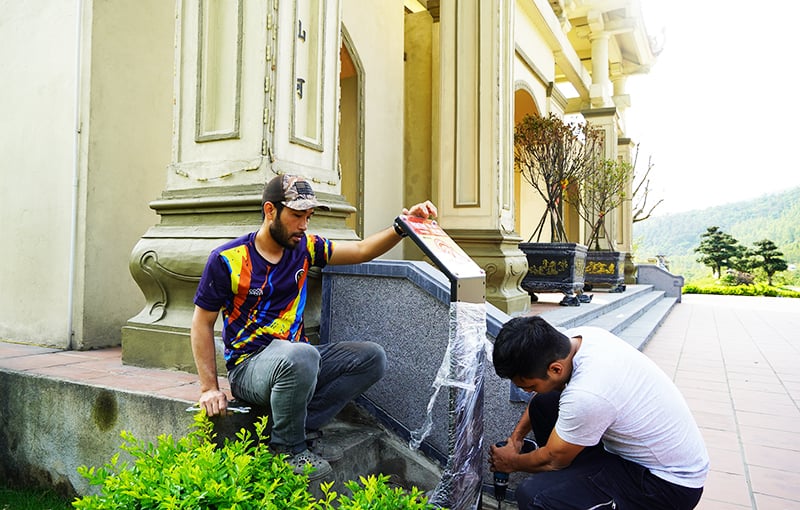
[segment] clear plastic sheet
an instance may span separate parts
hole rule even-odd
[[[491,355],[491,344],[486,337],[486,304],[452,302],[450,308],[449,342],[442,363],[432,384],[433,393],[428,404],[426,418],[422,426],[411,434],[410,447],[416,450],[433,429],[432,411],[441,388],[448,388],[448,419],[449,423],[448,446],[448,461],[440,481],[429,499],[430,503],[455,510],[476,509],[479,501],[482,479],[483,425],[483,386],[484,368]]]

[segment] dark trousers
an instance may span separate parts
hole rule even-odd
[[[702,488],[690,488],[677,485],[657,477],[644,467],[605,451],[602,443],[584,449],[567,468],[557,471],[538,473],[526,479],[517,486],[515,493],[520,510],[583,510],[612,508],[616,509],[681,510],[695,508],[702,494]],[[558,403],[561,392],[534,395],[529,406],[529,413],[535,438],[539,445],[545,444],[555,425],[558,415]]]

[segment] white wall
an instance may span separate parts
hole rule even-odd
[[[128,270],[131,249],[145,230],[159,220],[147,204],[161,193],[170,156],[174,3],[161,0],[113,0],[95,3],[90,0],[55,0],[46,2],[3,2],[0,26],[0,61],[4,67],[0,77],[0,155],[0,233],[4,249],[0,261],[0,339],[67,348],[70,344],[70,321],[76,336],[71,345],[82,348],[119,344],[121,326],[140,309],[144,301]],[[70,289],[71,234],[74,215],[76,219],[75,284]],[[80,138],[76,140],[77,111],[80,116]],[[80,107],[76,108],[77,87],[81,86]],[[82,8],[82,24],[78,22],[78,5]],[[78,69],[78,47],[81,52],[81,63]],[[74,308],[68,310],[71,294]]]
[[[78,283],[76,290],[76,342],[81,348],[120,344],[122,325],[140,311],[146,300],[130,275],[129,262],[131,251],[141,235],[151,226],[159,222],[159,217],[148,206],[149,202],[159,197],[165,186],[167,167],[171,156],[174,43],[174,6],[172,2],[161,0],[114,0],[109,2],[94,2],[92,17],[91,87],[89,105],[83,105],[84,118],[88,118],[88,145],[81,161],[83,176],[81,194],[85,209],[79,245],[86,250],[79,250]]]
[[[67,324],[68,320],[67,300],[69,275],[73,161],[76,85],[77,10],[75,1],[62,0],[45,2],[3,2],[0,26],[0,92],[0,236],[3,248],[0,257],[0,338],[65,347],[68,342]]]
[[[407,204],[403,204],[403,105],[404,83],[403,77],[404,9],[402,2],[387,0],[364,2],[360,0],[342,0],[342,19],[351,37],[355,50],[363,65],[365,127],[364,154],[364,234],[368,235],[389,226],[393,220]],[[398,246],[382,258],[402,259],[402,253]]]

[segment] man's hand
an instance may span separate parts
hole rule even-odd
[[[403,214],[409,216],[414,216],[423,218],[428,219],[435,218],[439,215],[436,207],[430,200],[424,202],[416,204],[410,208],[402,210]]]
[[[372,260],[385,253],[400,242],[401,237],[392,225],[383,230],[371,235],[360,241],[340,241],[336,243],[331,257],[328,263],[336,265],[347,264],[356,264]],[[404,215],[427,219],[437,217],[438,212],[434,204],[428,200],[403,210]]]
[[[569,443],[559,437],[554,429],[546,444],[528,453],[520,453],[520,444],[509,439],[507,446],[499,448],[494,445],[490,446],[489,462],[492,471],[505,472],[513,472],[517,471],[533,473],[558,470],[565,468],[571,464],[574,459],[585,447]]]
[[[207,416],[223,415],[227,414],[228,400],[226,394],[219,390],[216,389],[203,392],[198,402],[200,408],[205,409]]]
[[[490,468],[492,472],[510,473],[518,470],[517,469],[514,463],[515,458],[519,455],[519,447],[510,440],[505,446],[498,447],[494,444],[490,446],[489,460]]]

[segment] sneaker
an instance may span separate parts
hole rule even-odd
[[[329,462],[336,462],[342,459],[343,455],[343,451],[341,447],[328,440],[323,440],[323,434],[321,430],[306,431],[306,443],[310,451]]]
[[[332,468],[328,462],[307,449],[299,453],[295,454],[283,453],[286,455],[285,462],[293,467],[294,474],[303,474],[305,471],[305,465],[309,464],[315,469],[308,475],[309,481],[315,481],[326,477],[332,473]]]

